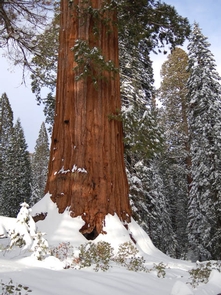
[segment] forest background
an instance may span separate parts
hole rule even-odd
[[[141,60],[134,58],[127,48],[122,50],[122,86],[123,118],[125,134],[125,157],[130,188],[130,196],[134,217],[148,233],[156,246],[165,253],[177,258],[206,259],[219,259],[221,231],[220,216],[220,148],[220,87],[214,61],[209,50],[209,46],[199,28],[195,25],[190,39],[189,56],[191,61],[189,65],[190,79],[186,90],[187,79],[179,79],[183,84],[179,90],[177,82],[167,81],[171,74],[168,70],[171,66],[163,68],[162,74],[164,78],[162,86],[159,92],[154,92],[152,88],[152,78],[151,65],[147,57]],[[15,133],[12,137],[12,143],[5,138],[5,146],[3,142],[3,131],[1,140],[2,155],[6,155],[8,167],[3,165],[4,170],[1,174],[1,196],[12,196],[8,204],[4,201],[1,205],[1,215],[16,216],[15,210],[19,207],[19,203],[13,204],[12,200],[21,201],[16,190],[23,196],[29,194],[24,187],[15,187],[12,194],[13,185],[23,184],[16,178],[20,172],[24,173],[28,165],[20,166],[16,169],[18,150],[23,151],[25,156],[26,146],[19,121],[17,121],[14,128]],[[39,198],[43,195],[35,179],[37,168],[33,159],[32,164],[32,184],[31,198],[28,203],[33,204],[37,193]],[[187,69],[187,57],[181,49],[178,58],[181,62],[174,67],[174,72],[179,69],[180,64]],[[155,106],[155,98],[159,98],[166,108],[158,112]],[[30,181],[27,170],[25,183],[26,187]],[[28,124],[33,127],[33,117]],[[193,257],[190,251],[190,244],[193,249]],[[7,97],[3,95],[1,99],[7,101]],[[192,160],[192,165],[188,158],[190,153]],[[109,119],[123,119],[119,116]],[[131,79],[123,79],[127,74]],[[186,91],[183,97],[182,86]],[[7,175],[11,168],[13,174]],[[204,127],[198,123],[203,121]],[[11,115],[10,107],[7,112]],[[189,100],[185,100],[187,93]],[[42,168],[42,163],[37,165]],[[6,122],[2,119],[2,125]],[[186,131],[187,121],[189,125]],[[25,179],[24,174],[21,180]],[[17,133],[20,137],[15,137]],[[44,165],[48,162],[44,160]]]
[[[20,118],[22,126],[24,129],[25,136],[28,146],[28,151],[33,152],[36,141],[41,124],[45,119],[42,105],[38,106],[35,99],[35,95],[32,93],[30,84],[31,82],[29,78],[30,73],[26,72],[26,86],[22,81],[22,69],[17,66],[16,67],[8,60],[3,56],[4,52],[0,50],[0,63],[1,67],[0,76],[0,94],[6,92],[9,98],[14,114],[14,119]],[[204,35],[208,37],[211,44],[211,50],[215,57],[218,72],[221,74],[221,55],[220,57],[221,46],[219,41],[221,26],[221,20],[219,16],[219,12],[221,8],[221,4],[220,1],[212,0],[206,0],[202,1],[198,0],[193,1],[189,0],[181,1],[183,0],[167,0],[166,3],[175,7],[178,13],[184,17],[188,17],[191,24],[195,21],[199,23]],[[159,88],[161,79],[160,76],[160,70],[163,63],[166,59],[168,55],[160,54],[151,54],[151,60],[153,61],[154,79],[155,87]]]

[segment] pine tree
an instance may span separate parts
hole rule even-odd
[[[7,160],[5,163],[5,169],[4,178],[2,184],[2,190],[4,198],[2,205],[2,211],[5,216],[16,217],[19,210],[19,206],[21,202],[25,200],[29,202],[31,194],[31,189],[30,185],[31,181],[31,170],[29,153],[28,152],[23,130],[19,118],[15,125],[13,130],[13,134],[10,140],[6,154]]]
[[[143,50],[139,52],[132,52],[127,49],[124,51],[124,60],[122,57],[121,72],[121,94],[123,105],[122,110],[125,138],[125,155],[128,179],[130,188],[130,199],[132,206],[133,217],[143,228],[149,235],[156,246],[164,252],[175,257],[175,244],[176,246],[175,236],[172,228],[168,205],[163,192],[162,180],[161,180],[158,169],[158,161],[155,159],[161,150],[162,146],[162,132],[157,122],[157,115],[154,107],[153,82],[153,75],[151,61],[147,58],[145,61]]]
[[[8,196],[4,194],[4,190],[5,176],[6,176],[8,172],[6,168],[6,165],[9,159],[8,158],[8,151],[10,142],[12,137],[13,129],[13,113],[7,96],[5,92],[0,98],[0,215],[4,215],[5,214],[4,209],[4,204],[5,200]]]
[[[10,244],[10,248],[14,247],[15,246],[22,247],[23,245],[23,250],[24,250],[28,249],[34,251],[33,256],[37,258],[38,260],[42,260],[48,253],[49,255],[49,248],[48,243],[43,237],[44,234],[40,233],[42,232],[37,232],[36,224],[35,223],[31,215],[31,209],[29,209],[29,205],[25,202],[24,202],[20,204],[21,207],[19,213],[18,213],[16,222],[14,228],[9,231],[10,239],[11,239]]]
[[[129,174],[130,194],[134,218],[148,234],[156,247],[168,255],[175,257],[177,245],[176,237],[172,225],[169,207],[169,203],[164,193],[164,184],[161,177],[159,169],[159,160],[157,158],[150,160],[146,159],[140,161],[135,164],[133,173]]]
[[[186,70],[188,63],[188,57],[186,52],[179,48],[175,48],[168,57],[166,61],[162,66],[161,71],[162,82],[158,92],[161,103],[162,103],[161,118],[165,136],[165,148],[161,162],[161,173],[165,188],[165,193],[170,206],[170,211],[173,229],[176,234],[177,243],[176,254],[176,258],[185,257],[187,250],[187,234],[186,230],[187,222],[187,205],[189,189],[191,182],[190,170],[191,164],[189,143],[188,140],[189,134],[187,118],[187,108],[188,104],[186,96],[187,94],[187,88],[186,86],[189,74]]]
[[[18,214],[17,215],[17,219],[15,224],[15,228],[10,230],[10,237],[11,241],[10,243],[10,247],[17,246],[21,247],[24,246],[24,249],[31,248],[33,242],[33,238],[36,232],[36,226],[34,221],[32,217],[31,216],[31,210],[29,209],[29,205],[25,202],[24,202],[20,204],[20,210]]]
[[[44,122],[43,122],[40,129],[38,138],[36,142],[35,150],[32,156],[31,166],[32,170],[32,193],[31,202],[32,206],[34,204],[41,199],[44,195],[45,186],[46,184],[47,174],[49,155],[49,146],[48,137],[46,129]]]
[[[2,149],[6,147],[9,141],[9,139],[11,135],[13,127],[13,114],[9,100],[6,93],[4,93],[0,98],[0,144],[1,152],[2,154]]]
[[[162,251],[172,256],[175,256],[175,238],[170,217],[168,203],[165,197],[163,184],[159,171],[159,167],[158,159],[162,145],[162,134],[153,114],[147,107],[145,112],[141,112],[142,108],[141,106],[134,110],[132,106],[128,106],[127,111],[123,114],[127,116],[124,122],[124,129],[126,133],[125,153],[127,172],[130,190],[130,198],[132,205],[133,218],[140,224],[149,235],[156,246]]]
[[[189,116],[190,142],[192,161],[192,176],[193,180],[190,193],[189,204],[189,219],[188,228],[190,245],[194,253],[195,259],[221,259],[221,159],[221,103],[220,98],[221,92],[220,77],[216,70],[216,65],[212,54],[209,48],[210,45],[197,24],[195,24],[190,38],[190,42],[188,47],[189,53],[189,65],[190,77],[188,81]]]

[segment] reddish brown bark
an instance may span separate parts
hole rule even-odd
[[[81,216],[86,223],[80,231],[85,235],[89,234],[96,235],[102,232],[104,218],[108,213],[112,214],[116,213],[122,221],[130,221],[131,212],[128,195],[128,185],[125,170],[123,151],[123,139],[122,122],[111,118],[121,106],[120,95],[119,74],[115,75],[114,79],[111,78],[112,74],[108,72],[104,73],[107,79],[99,81],[97,87],[95,88],[90,77],[76,82],[74,68],[75,67],[74,54],[71,49],[74,45],[76,39],[88,40],[90,45],[100,48],[106,60],[112,60],[116,67],[118,67],[118,39],[117,30],[114,26],[108,34],[107,27],[100,25],[98,39],[92,34],[93,25],[90,15],[82,27],[82,20],[77,17],[74,7],[70,5],[68,0],[61,0],[61,23],[56,102],[56,112],[53,131],[49,165],[49,170],[46,191],[52,195],[52,199],[57,205],[60,214],[69,206],[72,217]],[[99,0],[92,0],[93,7],[99,8],[103,1]],[[111,12],[110,17],[115,19],[115,12]]]

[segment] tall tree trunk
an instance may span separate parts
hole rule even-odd
[[[116,213],[122,221],[130,221],[131,212],[128,194],[128,185],[125,170],[123,151],[123,139],[122,122],[113,116],[121,107],[119,73],[115,74],[113,80],[111,72],[104,72],[106,80],[99,80],[95,88],[90,76],[76,82],[74,53],[71,49],[77,39],[87,40],[90,46],[95,46],[101,49],[103,55],[107,61],[111,60],[118,68],[118,41],[117,28],[113,24],[117,12],[108,12],[111,19],[111,28],[107,33],[108,27],[99,23],[99,35],[96,39],[93,29],[93,20],[89,14],[84,21],[79,18],[72,2],[67,0],[61,0],[61,12],[60,47],[59,52],[55,118],[52,137],[49,166],[49,170],[46,191],[51,194],[51,198],[57,205],[60,214],[68,207],[72,217],[81,216],[86,224],[79,230],[88,238],[95,238],[98,234],[103,232],[103,222],[106,215]],[[91,0],[93,8],[100,8],[103,0]]]

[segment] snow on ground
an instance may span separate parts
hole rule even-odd
[[[10,243],[9,238],[0,238],[0,294],[9,294],[1,292],[1,282],[8,284],[11,278],[14,283],[21,284],[30,288],[33,295],[56,295],[60,294],[69,295],[93,295],[98,294],[113,295],[120,295],[124,294],[131,295],[199,295],[216,295],[221,293],[221,273],[215,270],[212,271],[207,284],[200,283],[195,289],[191,284],[187,283],[190,279],[189,270],[195,267],[193,263],[186,261],[172,259],[155,248],[148,236],[136,223],[134,220],[128,225],[128,230],[122,225],[117,216],[107,215],[105,222],[105,230],[108,234],[98,236],[95,241],[105,241],[110,243],[116,250],[121,243],[131,241],[130,236],[131,234],[136,241],[136,245],[140,253],[146,261],[146,266],[150,268],[162,262],[166,267],[166,274],[164,278],[157,277],[157,271],[146,272],[137,272],[129,271],[119,265],[115,264],[106,272],[95,272],[92,267],[79,270],[70,268],[64,269],[64,263],[53,256],[49,256],[42,261],[38,261],[28,250],[23,251],[19,248],[11,250],[4,250],[5,246]],[[57,245],[61,242],[69,242],[76,247],[87,242],[84,236],[79,233],[79,229],[83,226],[83,222],[81,218],[70,218],[68,210],[63,214],[58,214],[56,206],[50,199],[50,195],[46,195],[41,201],[32,208],[32,215],[43,212],[48,212],[47,218],[43,221],[37,223],[38,230],[46,233],[45,237],[48,241],[50,245]],[[8,230],[14,226],[16,219],[4,217],[0,217],[0,237],[5,235]],[[26,294],[24,290],[22,294]]]
[[[16,221],[16,219],[15,218],[11,218],[2,216],[0,216],[0,238],[4,238],[7,234],[7,232],[8,232],[10,228],[13,228]]]

